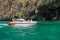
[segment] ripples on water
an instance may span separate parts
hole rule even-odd
[[[37,31],[36,33],[36,24],[24,24],[18,25],[18,24],[14,26],[8,26],[8,24],[6,23],[2,23],[4,24],[0,23],[0,40],[29,40],[33,39],[33,35],[36,35]]]
[[[7,25],[8,22],[3,22],[1,23],[0,21],[0,40],[60,40],[60,21],[38,21],[38,24],[34,24],[30,25],[32,24],[26,25],[28,24],[24,25],[20,25],[10,26]]]

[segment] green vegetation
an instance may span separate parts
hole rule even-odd
[[[0,0],[0,20],[10,20],[14,18],[28,18],[29,17],[35,20],[35,19],[39,19],[40,20],[52,19],[52,20],[55,20],[55,19],[60,18],[60,16],[59,13],[56,12],[56,10],[58,10],[57,8],[59,8],[60,6],[59,5],[60,5],[60,3],[59,3],[60,1],[59,0]],[[52,12],[51,10],[54,10],[54,12]],[[56,15],[58,15],[58,17]],[[54,7],[56,7],[54,8]],[[54,14],[54,13],[56,13]],[[56,9],[56,10],[55,9]],[[59,12],[59,11],[58,11]]]
[[[5,20],[9,19],[9,20],[16,17],[13,16],[18,16],[18,18],[23,17],[21,18],[25,17],[27,17],[25,16],[30,14],[28,13],[34,10],[38,8],[37,7],[41,4],[42,4],[42,0],[0,0],[0,20]]]

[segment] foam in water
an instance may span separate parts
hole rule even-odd
[[[1,25],[7,26],[9,24],[0,24]]]
[[[3,26],[0,26],[0,28],[3,28]]]
[[[0,24],[0,28],[3,28],[4,26],[8,26],[8,24]]]
[[[18,27],[26,27],[34,25],[37,25],[35,24],[16,24],[13,26]]]

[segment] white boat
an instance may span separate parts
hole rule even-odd
[[[10,26],[17,24],[36,24],[38,22],[30,20],[26,21],[25,19],[17,19],[16,21],[10,22],[7,24]]]

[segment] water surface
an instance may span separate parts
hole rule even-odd
[[[23,25],[24,26],[19,25],[15,26],[9,26],[7,25],[9,21],[0,21],[0,40],[60,40],[60,21],[36,21],[39,23],[36,24],[30,25],[26,24],[29,26]]]

